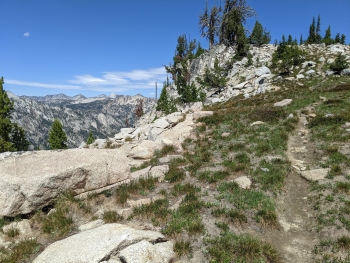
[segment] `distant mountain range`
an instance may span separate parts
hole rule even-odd
[[[78,147],[84,141],[86,141],[89,131],[92,131],[96,138],[105,138],[110,137],[119,132],[121,128],[128,126],[133,126],[136,120],[135,113],[135,109],[138,99],[143,99],[145,112],[151,110],[155,103],[154,99],[148,98],[141,95],[130,96],[126,96],[111,94],[110,96],[100,95],[96,97],[88,98],[80,94],[71,97],[64,94],[42,96],[19,96],[7,91],[9,97],[14,101],[14,111],[12,115],[14,121],[24,128],[30,142],[35,148],[48,149],[48,136],[53,120],[57,118],[60,120],[68,137],[69,143],[69,147]]]

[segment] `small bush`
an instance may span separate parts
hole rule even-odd
[[[335,63],[330,64],[330,69],[337,72],[341,72],[340,71],[349,67],[349,65],[346,61],[346,57],[340,53],[339,53],[337,57],[334,62]]]

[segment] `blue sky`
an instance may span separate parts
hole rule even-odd
[[[198,29],[198,18],[205,6],[205,0],[36,0],[1,0],[0,7],[2,11],[0,26],[0,76],[4,76],[5,80],[4,88],[18,95],[32,95],[41,96],[62,93],[72,96],[80,93],[89,97],[101,94],[110,94],[133,95],[138,93],[150,97],[154,97],[154,84],[157,79],[159,88],[167,76],[163,66],[172,61],[178,35],[186,34],[189,38],[199,40],[203,47],[208,47],[207,41],[200,37]],[[246,0],[256,11],[259,17],[248,20],[246,26],[251,31],[257,18],[271,33],[272,41],[281,39],[282,34],[290,34],[299,41],[301,33],[306,40],[308,34],[308,29],[313,17],[321,16],[321,36],[330,24],[333,38],[337,32],[347,35],[346,43],[350,42],[350,0],[336,0],[331,2],[324,0]],[[220,1],[209,0],[209,6]]]

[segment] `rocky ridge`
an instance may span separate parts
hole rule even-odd
[[[278,82],[282,77],[272,73],[269,67],[271,65],[272,55],[277,47],[271,44],[268,44],[261,47],[251,47],[249,51],[252,56],[253,65],[247,66],[248,60],[246,57],[239,61],[233,63],[228,73],[228,79],[227,86],[221,90],[205,90],[207,99],[205,104],[209,104],[227,101],[231,98],[242,94],[245,98],[271,91],[275,91],[280,89]],[[326,46],[322,44],[301,45],[300,48],[310,56],[314,56],[316,61],[306,61],[300,66],[292,67],[290,76],[284,80],[291,81],[297,81],[304,78],[308,79],[314,77],[326,75],[331,75],[335,73],[329,70],[325,70],[324,67],[334,62],[336,56],[340,53],[346,57],[346,61],[350,63],[350,50],[349,46],[337,44]],[[190,67],[191,75],[190,82],[196,83],[196,78],[203,76],[206,68],[213,69],[215,60],[219,59],[219,66],[225,67],[236,53],[233,47],[227,47],[223,45],[217,45],[207,52],[203,54],[198,58],[191,61]],[[168,86],[168,93],[173,97],[178,97],[175,85]],[[350,69],[344,69],[341,74],[344,75],[350,75]],[[317,68],[315,64],[320,64]]]

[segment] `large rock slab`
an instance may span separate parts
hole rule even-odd
[[[71,191],[77,195],[118,183],[129,178],[129,169],[128,160],[125,154],[121,151],[117,149],[110,150],[80,149],[71,149],[60,151],[44,151],[32,152],[32,154],[9,157],[0,162],[0,217],[7,216],[12,217],[17,215],[30,213],[39,209],[49,204],[61,193],[67,191]]]
[[[167,145],[171,145],[175,147],[175,149],[180,150],[182,149],[181,144],[184,140],[185,139],[190,136],[190,134],[194,127],[193,116],[192,114],[186,114],[186,119],[182,122],[179,123],[174,127],[172,129],[166,130],[158,136],[155,142],[159,147],[162,147]]]
[[[135,260],[143,257],[142,248],[132,245],[143,241],[147,242],[151,245],[166,241],[164,236],[158,232],[141,230],[134,229],[121,224],[107,224],[91,230],[84,231],[77,234],[56,242],[48,246],[32,263],[51,263],[74,262],[82,262],[97,263],[104,260],[108,260],[111,256],[116,257],[120,251],[127,249],[130,245],[134,249],[139,248],[135,252],[138,256]],[[168,257],[159,252],[156,247],[153,251],[158,251],[157,256],[164,260],[158,262],[169,262]],[[127,263],[132,262],[149,262],[147,261],[126,261]],[[149,245],[147,249],[151,249]]]

